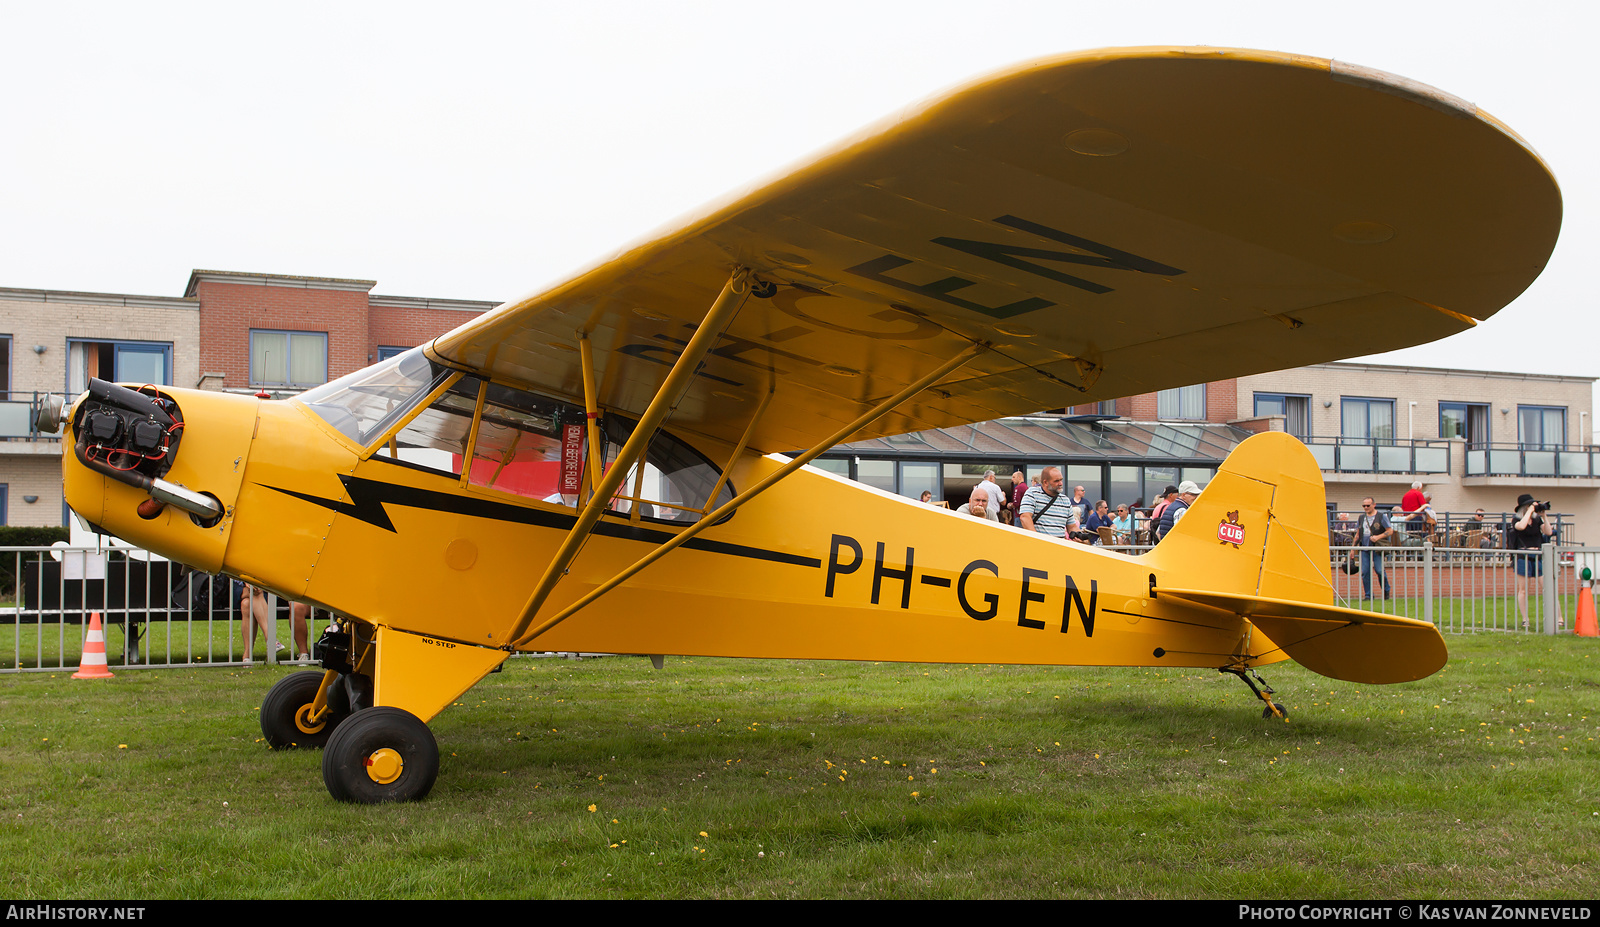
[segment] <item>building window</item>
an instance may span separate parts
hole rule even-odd
[[[409,347],[397,346],[379,346],[377,350],[377,360],[382,361],[399,355],[410,349]]]
[[[252,386],[270,386],[306,388],[327,383],[327,333],[253,330],[250,334],[250,382]]]
[[[1206,388],[1204,383],[1196,385],[1159,391],[1157,395],[1157,419],[1203,420],[1206,418]]]
[[[1439,437],[1463,439],[1472,447],[1481,447],[1490,441],[1489,422],[1489,404],[1451,402],[1439,402]]]
[[[1392,443],[1394,438],[1394,399],[1357,398],[1343,397],[1341,401],[1341,435],[1347,442],[1362,443]]]
[[[1309,437],[1309,411],[1310,395],[1279,394],[1255,392],[1254,397],[1254,415],[1259,417],[1276,415],[1285,417],[1285,431],[1302,439]]]
[[[11,384],[11,352],[12,338],[8,335],[0,335],[0,391],[10,392]]]
[[[87,389],[90,378],[139,384],[171,385],[172,343],[68,340],[68,393],[75,396]]]
[[[1563,447],[1566,442],[1566,407],[1529,406],[1518,405],[1518,441],[1525,448],[1542,448],[1553,449]]]

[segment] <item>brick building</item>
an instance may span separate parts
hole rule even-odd
[[[1256,430],[1287,430],[1304,439],[1322,466],[1331,508],[1353,511],[1363,496],[1395,503],[1413,480],[1427,483],[1440,510],[1501,512],[1524,490],[1552,500],[1580,525],[1600,524],[1600,458],[1589,443],[1594,378],[1338,363],[1249,376],[1078,406],[1061,412],[844,445],[818,461],[818,465],[914,498],[925,488],[959,505],[984,470],[1036,472],[1048,465],[1064,465],[1068,486],[1083,483],[1091,496],[1116,502],[1150,501],[1160,486],[1186,478],[1205,483],[1232,447]],[[62,524],[58,438],[32,433],[31,410],[38,392],[79,393],[89,377],[288,396],[427,341],[496,306],[489,302],[372,295],[372,280],[195,270],[180,298],[0,288],[0,386],[10,390],[0,402],[0,521],[11,525]]]
[[[197,270],[191,274],[184,296],[199,303],[201,380],[191,384],[205,388],[254,391],[263,387],[275,395],[287,395],[347,374],[400,351],[423,343],[498,305],[491,302],[371,295],[375,281]]]
[[[0,524],[36,526],[61,525],[67,517],[62,498],[59,437],[35,432],[32,412],[41,393],[79,395],[90,378],[245,392],[264,390],[281,397],[341,376],[438,335],[497,305],[491,302],[371,295],[374,281],[198,270],[192,272],[182,297],[169,297],[0,288],[0,425]]]
[[[164,384],[195,384],[200,366],[200,303],[187,298],[0,288],[0,407],[0,525],[49,526],[64,524],[59,437],[39,434],[33,429],[33,411],[41,394],[78,395],[91,377]]]

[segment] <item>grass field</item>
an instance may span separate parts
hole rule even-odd
[[[1291,723],[1266,722],[1245,686],[1213,672],[669,659],[660,673],[639,658],[513,660],[432,722],[443,756],[439,785],[422,804],[374,807],[340,806],[325,794],[317,751],[270,752],[260,738],[255,708],[287,668],[124,670],[112,681],[71,681],[67,673],[0,676],[0,894],[15,898],[429,898],[439,897],[894,898],[1520,898],[1593,897],[1600,864],[1599,647],[1594,640],[1483,633],[1449,637],[1453,659],[1444,671],[1416,684],[1381,687],[1334,682],[1288,663],[1263,671],[1292,711]]]

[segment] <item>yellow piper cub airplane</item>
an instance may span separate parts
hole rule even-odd
[[[1307,449],[1282,433],[1252,437],[1236,449],[1172,535],[1146,556],[1126,556],[926,507],[803,466],[840,441],[941,427],[1420,344],[1468,328],[1518,296],[1540,272],[1558,237],[1561,197],[1546,165],[1517,135],[1467,102],[1396,76],[1319,58],[1227,49],[1137,48],[1078,53],[1021,64],[930,98],[541,292],[502,306],[418,349],[281,402],[203,391],[95,384],[68,409],[63,473],[68,503],[99,529],[205,571],[226,573],[338,615],[318,652],[325,670],[288,676],[265,696],[260,723],[274,747],[324,744],[323,779],[336,799],[363,802],[421,799],[437,778],[438,750],[426,722],[514,652],[533,650],[889,661],[1210,667],[1239,675],[1280,715],[1253,668],[1291,658],[1334,678],[1381,684],[1422,678],[1444,665],[1445,645],[1430,624],[1333,606],[1322,478]]]

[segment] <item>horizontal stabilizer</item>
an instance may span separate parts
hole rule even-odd
[[[1424,621],[1347,608],[1249,595],[1180,589],[1158,589],[1158,595],[1231,612],[1251,622],[1296,661],[1318,673],[1336,679],[1364,683],[1397,683],[1425,678],[1443,667],[1447,659],[1447,647],[1435,626]]]

